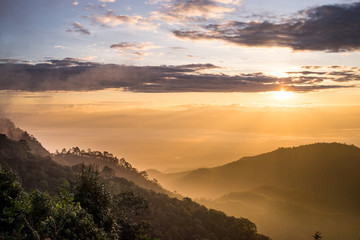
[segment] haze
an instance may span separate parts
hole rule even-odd
[[[191,169],[199,167],[212,167],[234,161],[244,156],[257,154],[275,149],[280,146],[284,147],[317,142],[339,142],[360,145],[359,135],[360,111],[357,105],[330,103],[331,99],[337,99],[340,92],[303,94],[294,93],[290,99],[278,99],[273,93],[231,94],[198,94],[194,93],[174,94],[153,94],[124,93],[113,90],[92,93],[3,93],[12,96],[2,100],[11,102],[3,108],[7,116],[19,126],[33,134],[52,152],[77,145],[84,149],[103,149],[130,160],[134,166],[144,170],[151,168],[162,170]],[[329,98],[329,102],[323,100],[324,104],[317,103],[321,97]],[[348,97],[345,91],[343,100]],[[353,96],[358,97],[354,93],[350,92]]]

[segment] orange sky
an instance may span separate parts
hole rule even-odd
[[[283,96],[273,92],[261,93],[132,93],[115,90],[105,90],[93,92],[47,92],[43,93],[3,92],[1,96],[2,108],[5,115],[13,120],[15,124],[37,137],[47,149],[53,152],[64,147],[78,146],[83,149],[106,150],[126,159],[140,169],[156,168],[161,170],[182,169],[219,165],[236,160],[241,157],[270,151],[281,146],[292,146],[317,142],[343,142],[360,146],[360,108],[356,103],[360,102],[360,91],[341,90],[309,93],[293,93]]]

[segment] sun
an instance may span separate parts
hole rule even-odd
[[[291,91],[287,91],[283,89],[279,90],[281,91],[277,91],[273,92],[275,98],[279,100],[287,100],[291,98],[293,94]]]

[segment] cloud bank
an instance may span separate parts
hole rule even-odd
[[[291,91],[304,92],[336,88],[355,87],[360,78],[360,69],[344,67],[312,69],[307,68],[303,71],[287,73],[288,77],[279,77],[258,73],[240,73],[236,75],[229,75],[221,73],[208,73],[208,70],[222,70],[213,64],[195,64],[172,66],[130,66],[111,64],[103,64],[91,62],[86,62],[72,58],[59,59],[50,60],[44,63],[32,64],[20,61],[6,59],[0,60],[0,90],[43,91],[89,91],[116,88],[126,91],[141,92],[257,92],[276,91],[284,88]]]
[[[360,50],[360,2],[356,3],[337,5],[326,5],[302,11],[301,13],[302,17],[288,19],[280,23],[274,23],[267,21],[258,22],[252,21],[248,22],[230,21],[224,23],[200,25],[201,29],[199,30],[188,29],[174,30],[173,34],[179,38],[197,40],[222,40],[226,42],[242,46],[263,47],[288,47],[294,50],[311,50],[335,52]]]

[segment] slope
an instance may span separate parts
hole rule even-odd
[[[87,151],[81,150],[77,147],[74,147],[68,150],[63,149],[63,151],[52,154],[42,146],[40,142],[32,135],[29,134],[25,131],[15,126],[15,124],[9,119],[2,118],[0,121],[0,133],[4,134],[9,138],[16,141],[24,140],[32,153],[45,157],[51,157],[53,160],[61,165],[68,166],[74,166],[81,163],[94,165],[101,169],[106,166],[112,168],[116,176],[123,177],[134,182],[141,187],[170,195],[179,197],[179,195],[173,193],[161,187],[155,179],[149,179],[147,173],[143,171],[141,173],[134,168],[123,158],[119,159],[106,151],[102,152],[98,151]]]

